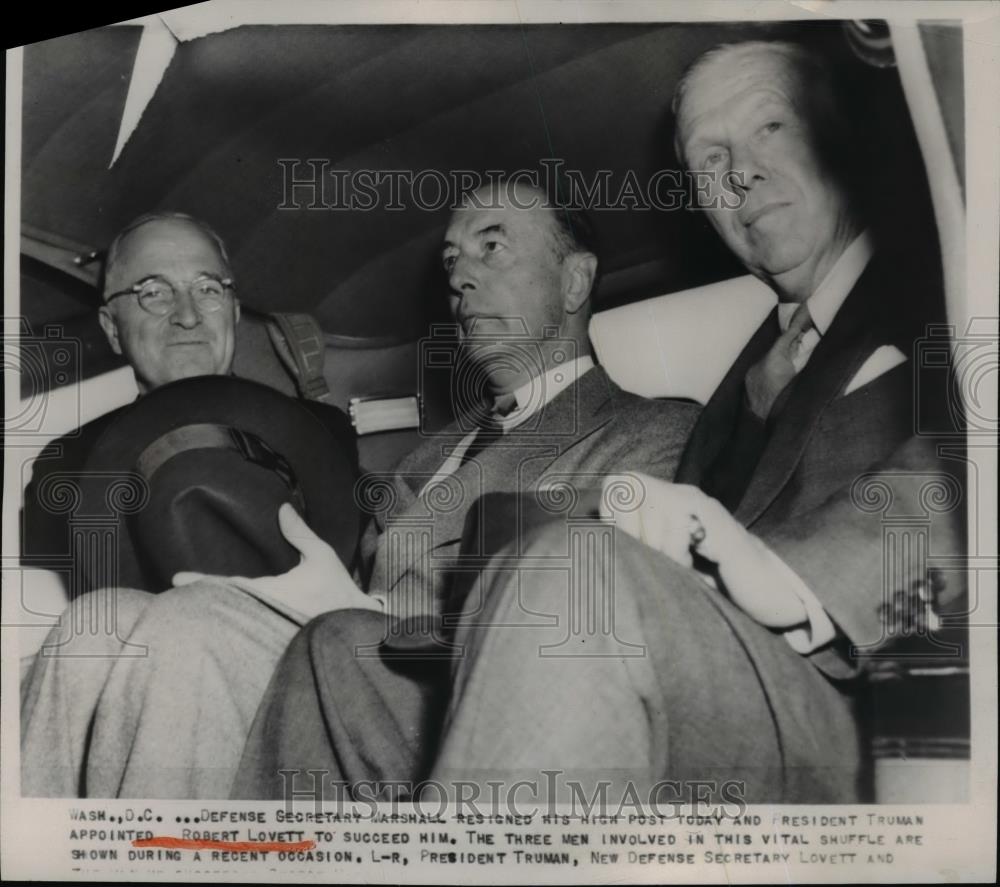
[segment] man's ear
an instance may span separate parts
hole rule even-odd
[[[239,323],[240,318],[240,303],[238,299],[234,298],[234,325]]]
[[[596,276],[598,263],[597,257],[592,252],[573,252],[564,259],[562,275],[564,309],[567,314],[575,314],[586,304],[590,296]]]
[[[113,352],[118,355],[122,355],[122,351],[117,322],[110,309],[106,304],[99,308],[98,319],[101,327],[106,337]]]

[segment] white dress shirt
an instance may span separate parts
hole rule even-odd
[[[798,371],[804,366],[816,345],[829,328],[843,303],[865,269],[872,256],[873,251],[870,234],[866,229],[854,239],[837,260],[817,288],[807,300],[810,316],[815,328],[807,332],[800,347],[801,364],[796,367]],[[782,330],[787,329],[791,318],[798,306],[796,302],[784,302],[778,304],[778,320]]]
[[[549,369],[543,376],[532,379],[513,391],[516,405],[512,411],[499,420],[502,429],[505,433],[526,421],[550,402],[560,393],[569,387],[595,366],[591,355],[587,354],[568,362]]]

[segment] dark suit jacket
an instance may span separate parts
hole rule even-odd
[[[488,492],[529,493],[541,484],[567,481],[578,487],[599,487],[604,476],[612,472],[639,471],[670,480],[700,408],[689,402],[647,400],[619,389],[601,367],[594,367],[549,402],[540,411],[420,496],[421,489],[434,477],[452,448],[465,437],[471,427],[457,422],[430,437],[388,476],[371,481],[365,498],[373,518],[362,546],[363,555],[373,559],[369,589],[388,593],[395,613],[436,611],[447,595],[451,568],[456,564],[467,521],[484,530],[491,525]],[[475,557],[485,549],[467,532],[461,555]]]
[[[909,343],[899,341],[898,325],[884,307],[907,282],[896,267],[877,257],[871,261],[788,392],[783,406],[772,420],[768,439],[750,482],[733,514],[789,564],[815,593],[844,636],[857,646],[877,645],[883,637],[879,606],[908,576],[913,579],[926,564],[918,544],[894,568],[894,577],[886,581],[884,535],[896,515],[908,514],[927,523],[935,549],[956,555],[964,551],[963,462],[938,455],[943,422],[924,413],[922,429],[917,427],[917,395],[941,407],[948,395],[941,373],[928,379]],[[766,353],[777,332],[777,314],[775,310],[752,337],[701,414],[678,468],[677,482],[700,484],[728,437],[738,416],[747,370]],[[844,396],[843,392],[864,362],[879,346],[896,343],[911,359]],[[846,677],[857,671],[858,658],[827,648],[813,654],[814,663],[832,676]],[[927,508],[927,487],[942,484],[948,488],[949,507]],[[892,509],[872,499],[876,474],[888,486]],[[945,595],[952,600],[964,592],[962,574],[956,572]]]

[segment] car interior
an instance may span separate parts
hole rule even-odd
[[[389,25],[247,24],[161,33],[151,23],[106,27],[32,45],[24,50],[21,167],[21,426],[31,430],[7,441],[26,483],[33,458],[48,441],[137,397],[133,373],[110,350],[96,320],[101,255],[119,227],[155,208],[183,211],[210,222],[229,245],[242,310],[234,373],[294,394],[326,400],[352,415],[363,470],[389,471],[420,439],[453,419],[447,359],[428,364],[426,353],[454,354],[458,343],[448,313],[438,250],[449,208],[352,208],[335,170],[537,170],[542,158],[558,158],[590,182],[607,170],[616,195],[628,170],[643,184],[659,169],[678,170],[668,104],[677,79],[691,60],[715,43],[756,37],[800,39],[824,53],[856,94],[882,213],[872,223],[904,242],[945,281],[949,312],[956,298],[949,253],[939,245],[965,190],[960,33],[947,23],[923,26],[910,43],[882,22],[755,24]],[[774,304],[774,293],[735,262],[696,210],[667,211],[630,204],[591,212],[602,247],[590,332],[597,360],[622,387],[648,397],[707,400],[739,349]],[[948,662],[948,673],[914,672],[912,659],[871,684],[884,701],[873,703],[871,794],[881,801],[928,797],[954,802],[968,796],[968,662]],[[34,653],[67,598],[57,570],[19,570],[22,656]],[[930,728],[913,726],[919,698],[941,707]],[[927,101],[935,110],[933,122],[913,110]],[[930,74],[925,83],[911,73],[915,65]]]

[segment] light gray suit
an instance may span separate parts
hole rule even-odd
[[[597,487],[609,472],[638,471],[670,479],[700,408],[688,402],[650,401],[622,391],[599,366],[587,372],[530,419],[493,443],[435,488],[419,493],[441,466],[449,447],[461,440],[468,428],[455,424],[427,440],[387,478],[377,478],[366,496],[375,521],[366,545],[375,550],[370,588],[388,593],[389,619],[369,611],[341,611],[316,618],[294,639],[276,671],[247,745],[233,797],[260,798],[284,796],[278,769],[323,769],[337,780],[419,778],[433,750],[447,693],[447,678],[455,648],[449,645],[449,626],[440,617],[462,607],[463,570],[473,572],[489,547],[488,533],[497,524],[490,514],[488,492],[529,493],[542,485],[568,481],[579,487]]]

